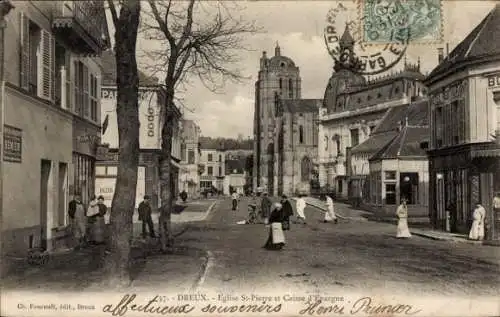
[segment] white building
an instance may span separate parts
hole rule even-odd
[[[139,120],[140,124],[139,137],[140,151],[136,197],[136,208],[143,199],[144,195],[149,195],[151,199],[151,204],[155,209],[161,205],[160,196],[160,172],[161,150],[161,132],[164,120],[164,89],[158,82],[157,78],[149,78],[141,73],[139,85]],[[114,193],[118,161],[118,130],[116,112],[117,93],[116,82],[116,64],[113,52],[107,52],[103,57],[104,74],[103,79],[101,116],[103,120],[102,143],[108,145],[108,153],[98,161],[96,169],[96,194],[104,196],[106,205],[110,206]],[[181,113],[178,108],[173,106],[178,121],[174,128],[174,135],[172,147],[172,189],[175,196],[178,192],[178,180],[181,142],[180,141],[180,123]]]
[[[201,153],[199,148],[200,144],[199,145],[200,128],[193,120],[182,120],[181,146],[179,180],[179,191],[185,191],[188,195],[188,197],[195,198],[199,196],[200,192],[200,171],[199,166]]]
[[[227,194],[224,191],[225,163],[225,151],[218,149],[201,149],[200,162],[202,172],[200,178],[200,187],[201,193],[212,188],[216,189],[221,193]]]

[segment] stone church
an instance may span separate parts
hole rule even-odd
[[[255,87],[254,132],[254,156],[253,181],[254,191],[261,189],[266,191],[271,195],[309,193],[312,185],[317,178],[317,168],[318,123],[319,109],[322,103],[322,99],[301,99],[301,80],[299,68],[291,58],[282,55],[279,45],[277,43],[274,56],[269,58],[264,50],[260,62],[260,67]]]

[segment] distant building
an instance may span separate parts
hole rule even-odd
[[[246,157],[239,157],[241,158],[226,159],[225,164],[224,194],[231,194],[232,192],[236,192],[240,194],[245,194],[246,176],[247,172],[245,168]]]
[[[471,216],[476,204],[480,203],[487,211],[486,232],[488,239],[500,239],[500,215],[493,213],[492,205],[494,192],[500,191],[500,44],[500,5],[497,5],[445,59],[440,52],[439,57],[440,62],[427,78],[426,83],[429,87],[431,128],[430,157],[430,211],[431,221],[436,229],[447,230],[447,210],[450,211],[450,227],[452,231],[465,233],[469,231],[472,220]]]
[[[140,125],[139,136],[140,150],[136,196],[136,208],[143,199],[144,195],[149,195],[151,199],[151,205],[155,210],[161,206],[160,190],[161,135],[164,119],[164,105],[165,91],[156,78],[149,78],[140,72],[139,91],[139,119]],[[96,167],[96,194],[104,196],[106,205],[110,206],[114,194],[118,163],[118,132],[116,108],[117,99],[116,74],[116,62],[113,52],[106,52],[103,56],[103,85],[101,91],[102,99],[101,116],[103,121],[102,142],[108,145],[108,151],[105,156],[101,158]],[[172,191],[175,196],[178,194],[180,150],[180,121],[182,116],[177,106],[172,106],[176,120],[172,145],[171,176]]]
[[[200,168],[202,172],[200,178],[200,189],[202,193],[208,191],[212,189],[216,189],[220,193],[224,193],[225,164],[225,151],[222,149],[203,149],[202,147],[200,158]]]
[[[277,44],[274,57],[268,58],[265,51],[261,57],[258,79],[255,85],[254,137],[253,190],[264,189],[271,195],[287,194],[292,195],[299,191],[309,193],[310,185],[315,176],[315,167],[317,152],[317,123],[318,111],[321,103],[319,99],[301,99],[301,81],[299,67],[288,57],[281,55],[281,49]]]
[[[392,214],[403,198],[407,199],[408,210],[410,215],[428,217],[428,184],[429,180],[428,163],[426,150],[429,139],[428,112],[428,99],[421,99],[410,104],[394,107],[388,110],[386,114],[366,141],[358,145],[351,150],[351,174],[350,179],[353,198],[357,199],[365,205],[372,207],[374,210]],[[366,159],[369,155],[369,166],[366,166]]]
[[[5,87],[2,93],[4,107],[2,136],[3,140],[3,172],[2,219],[2,273],[8,272],[10,255],[25,256],[30,248],[39,248],[50,251],[66,246],[67,227],[70,223],[67,210],[69,202],[75,194],[81,195],[84,203],[88,203],[90,197],[94,192],[94,175],[96,155],[96,147],[100,142],[100,101],[101,53],[110,45],[104,6],[102,2],[15,1],[15,6],[5,19],[5,46],[0,47],[1,53],[5,58]]]
[[[324,190],[334,194],[339,199],[348,199],[348,194],[354,190],[349,189],[350,171],[350,150],[366,140],[390,108],[409,104],[417,96],[422,96],[426,94],[426,89],[422,82],[425,76],[420,73],[420,64],[412,65],[406,62],[402,71],[368,81],[353,68],[355,64],[354,41],[347,26],[339,44],[341,51],[349,51],[349,57],[343,62],[335,62],[334,72],[328,82],[319,118],[318,158],[319,166],[319,179],[320,185]],[[354,173],[368,175],[368,155],[365,155],[360,169]]]
[[[186,191],[189,198],[198,197],[200,193],[200,178],[199,167],[201,152],[199,145],[200,128],[193,120],[182,120],[181,147],[180,162],[179,187],[179,191]]]

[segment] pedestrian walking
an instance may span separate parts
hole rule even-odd
[[[269,220],[270,226],[269,235],[264,247],[269,250],[281,250],[285,244],[285,238],[283,230],[282,225],[285,219],[285,216],[282,204],[278,203],[275,203],[272,210],[270,214]]]
[[[107,207],[104,203],[104,197],[100,196],[96,199],[94,194],[87,210],[87,214],[89,226],[89,239],[91,244],[95,244],[97,245],[105,243],[105,232],[106,226],[105,222],[104,217],[107,211]]]
[[[272,203],[267,193],[264,193],[262,198],[261,205],[260,215],[263,220],[264,224],[268,224],[271,211]]]
[[[283,223],[282,229],[286,231],[286,230],[290,230],[290,218],[293,214],[293,208],[286,195],[283,195],[281,201],[283,216],[283,220],[282,225]]]
[[[75,195],[73,200],[70,201],[68,211],[69,217],[71,221],[71,225],[72,233],[74,238],[77,242],[75,249],[79,249],[85,245],[85,238],[86,234],[87,220],[85,214],[85,209],[83,204],[79,195]]]
[[[306,224],[306,218],[305,214],[306,202],[304,198],[304,195],[300,194],[297,200],[296,199],[296,204],[297,218],[296,222]]]
[[[406,202],[407,202],[405,198],[402,198],[401,203],[398,207],[396,211],[396,214],[398,218],[397,233],[397,238],[410,238],[411,234],[408,227],[408,212]]]
[[[142,221],[142,237],[145,239],[147,235],[146,225],[148,227],[149,231],[149,235],[152,239],[156,237],[154,229],[154,226],[152,218],[152,210],[150,204],[150,198],[147,194],[143,197],[143,201],[139,204],[138,208],[139,220]]]
[[[232,210],[235,211],[237,210],[238,204],[238,200],[239,196],[237,192],[235,191],[233,191],[232,196]]]
[[[480,241],[484,239],[484,225],[485,221],[486,211],[482,205],[478,203],[475,208],[473,212],[473,221],[469,235],[469,239],[474,240],[476,240]]]
[[[336,225],[338,222],[338,220],[334,210],[334,203],[332,198],[328,195],[324,195],[324,199],[326,202],[326,209],[323,222],[326,223],[333,221]]]

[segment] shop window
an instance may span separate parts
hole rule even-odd
[[[396,184],[385,184],[386,200],[385,204],[390,205],[395,205],[396,203]]]
[[[96,175],[99,176],[105,176],[106,174],[106,166],[96,166]]]
[[[73,183],[74,188],[72,193],[75,195],[81,195],[83,204],[87,204],[89,201],[91,196],[95,194],[94,184],[95,180],[95,162],[93,158],[85,155],[74,153],[73,156],[74,176]]]
[[[385,171],[385,180],[396,180],[396,171]]]
[[[419,180],[418,173],[400,173],[400,201],[404,198],[407,200],[407,204],[411,204],[411,205],[419,203]]]
[[[106,174],[112,176],[116,176],[117,174],[117,166],[108,166],[106,172]]]

